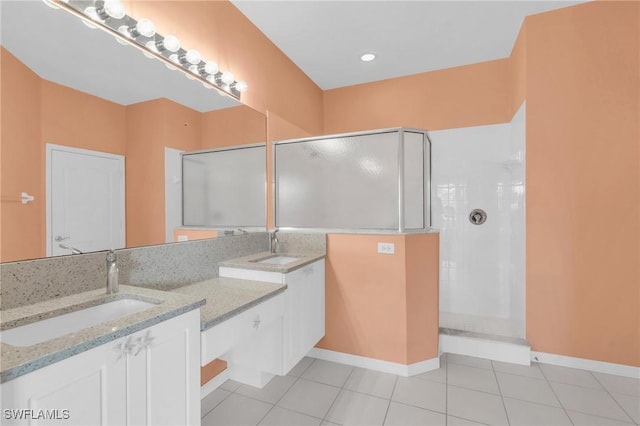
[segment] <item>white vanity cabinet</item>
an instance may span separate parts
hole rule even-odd
[[[321,259],[288,273],[283,273],[227,267],[220,267],[220,276],[226,277],[287,284],[287,288],[284,293],[284,315],[282,323],[282,345],[281,366],[276,373],[282,375],[287,374],[325,334],[325,261]]]
[[[171,319],[44,367],[2,384],[1,389],[3,425],[40,425],[44,424],[95,425],[200,425],[199,341],[200,317],[197,309]],[[25,411],[28,416],[41,417],[34,419],[24,418]],[[23,419],[10,419],[22,413]],[[8,415],[7,410],[18,410]],[[55,416],[50,421],[46,416]]]

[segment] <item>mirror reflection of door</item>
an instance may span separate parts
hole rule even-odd
[[[47,144],[47,256],[71,254],[75,251],[87,252],[125,247],[125,200],[124,157],[107,153]]]

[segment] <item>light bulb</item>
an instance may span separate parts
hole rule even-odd
[[[43,0],[44,3],[49,7],[53,9],[59,9],[59,8],[53,1],[49,0]]]
[[[177,37],[176,37],[172,35],[168,35],[160,42],[158,47],[162,50],[166,50],[170,52],[177,52],[180,48],[180,43]]]
[[[84,14],[93,20],[97,21],[101,21],[98,15],[95,7],[88,7],[84,9]],[[84,20],[83,21],[83,22],[86,26],[90,28],[95,29],[98,27]]]
[[[180,64],[180,59],[178,54],[173,54],[169,56],[169,60],[177,64]]]
[[[118,26],[117,30],[119,33],[128,38],[131,38],[131,35],[127,26],[125,25],[123,25],[119,27]]]
[[[248,87],[247,83],[244,81],[240,81],[236,83],[235,88],[241,93],[243,93],[247,91]]]
[[[229,84],[224,84],[222,87],[223,90],[228,92],[230,91],[230,87]]]
[[[91,6],[84,9],[84,14],[92,19],[96,21],[100,21],[101,20],[99,16],[95,7]]]
[[[217,86],[218,85],[216,79],[214,75],[210,75],[206,77],[206,80],[210,82],[212,84]]]
[[[104,10],[106,14],[112,18],[117,19],[122,19],[125,15],[125,9],[122,3],[118,0],[106,0],[104,4]]]
[[[130,44],[128,43],[124,40],[119,37],[115,36],[114,37],[115,39],[119,44],[127,46],[128,45]]]
[[[212,61],[207,61],[204,67],[204,71],[208,74],[216,74],[219,70],[218,64],[217,63]]]
[[[222,82],[226,84],[227,86],[232,83],[235,79],[234,75],[230,72],[224,72],[221,77]]]
[[[155,42],[152,40],[151,40],[146,43],[145,44],[145,45],[147,48],[155,53],[159,53],[158,49]]]
[[[201,61],[201,57],[199,52],[197,50],[191,49],[186,52],[185,57],[186,61],[191,64],[196,65]]]
[[[136,32],[145,37],[150,38],[155,35],[155,25],[149,19],[143,18],[137,22],[136,27]]]
[[[188,68],[189,71],[194,74],[199,75],[199,70],[197,65],[190,65]]]
[[[373,61],[376,57],[376,55],[372,53],[364,53],[360,58],[362,61],[366,62]]]

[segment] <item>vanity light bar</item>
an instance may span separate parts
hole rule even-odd
[[[162,60],[169,69],[181,69],[190,79],[198,79],[207,87],[214,87],[224,91],[231,96],[239,100],[248,87],[245,81],[236,81],[232,73],[220,71],[217,64],[212,61],[204,61],[197,50],[183,48],[177,38],[172,35],[162,36],[155,31],[155,27],[151,20],[145,18],[137,20],[125,13],[124,7],[119,0],[42,0],[49,6],[56,6],[81,18],[86,25],[92,28],[100,28],[112,34],[118,42],[131,45],[141,50],[146,56]]]

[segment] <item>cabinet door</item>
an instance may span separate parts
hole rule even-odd
[[[199,352],[200,327],[199,310],[195,310],[136,333],[132,337],[132,349],[127,358],[127,384],[129,391],[128,410],[128,423],[135,425],[200,425],[200,384],[199,379],[200,365]]]
[[[122,425],[126,423],[126,400],[127,392],[125,380],[126,354],[122,349],[125,337],[37,370],[0,385],[0,392],[2,396],[2,425],[43,425],[47,424],[64,425]],[[31,415],[34,419],[15,420],[20,416]],[[7,413],[7,410],[18,410]]]
[[[324,288],[324,260],[320,260],[285,275],[288,297],[287,315],[285,319],[285,357],[284,362],[286,372],[298,363],[318,341],[324,336],[325,301]]]
[[[305,354],[318,343],[325,333],[325,267],[324,260],[320,260],[308,266],[308,270],[304,270],[306,277],[307,291],[305,295],[305,310],[307,313],[304,324],[304,342]]]

